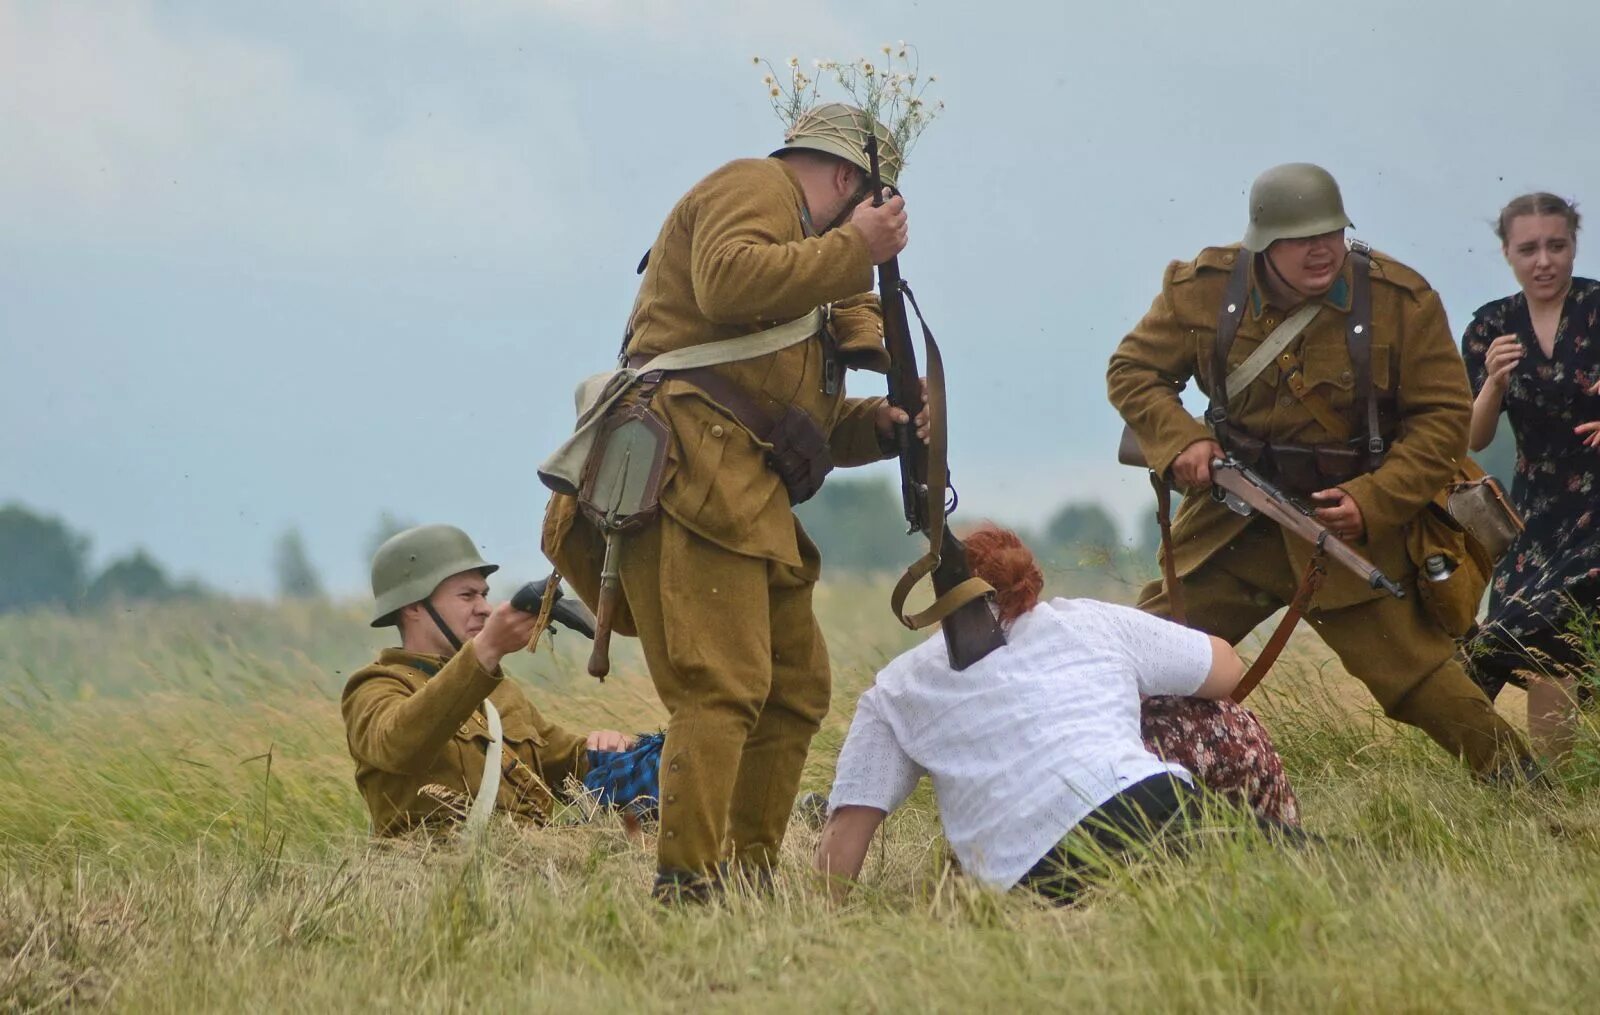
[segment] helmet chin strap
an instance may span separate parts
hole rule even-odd
[[[453,652],[458,652],[463,648],[463,643],[437,611],[430,600],[423,600],[422,605],[450,646]]]

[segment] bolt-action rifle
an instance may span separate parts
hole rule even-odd
[[[1382,571],[1340,539],[1316,519],[1312,510],[1288,495],[1231,456],[1212,460],[1212,496],[1240,515],[1248,516],[1258,512],[1282,527],[1306,540],[1333,560],[1358,575],[1373,589],[1381,589],[1396,598],[1405,599],[1405,591]]]
[[[882,311],[885,343],[889,356],[888,401],[914,421],[895,425],[894,438],[899,458],[902,500],[909,532],[927,535],[930,551],[904,574],[890,602],[901,622],[914,629],[939,621],[952,667],[961,671],[1006,643],[1004,635],[989,605],[987,585],[972,575],[964,546],[946,524],[954,503],[946,504],[948,474],[946,457],[943,368],[938,349],[926,324],[921,324],[928,353],[928,399],[931,429],[928,444],[916,438],[914,420],[922,406],[922,384],[904,302],[910,292],[900,275],[897,256],[878,266],[878,289]],[[912,587],[930,572],[936,600],[932,607],[917,616],[907,616],[902,607]],[[870,188],[874,205],[882,205],[884,188],[880,173],[878,143],[873,123],[866,130]]]

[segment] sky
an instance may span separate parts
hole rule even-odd
[[[1600,3],[1556,0],[1535,7],[1491,0],[1032,3],[728,0],[328,0],[282,3],[0,0],[0,498],[60,517],[93,537],[96,562],[139,549],[232,595],[271,594],[273,541],[295,526],[330,589],[356,595],[366,583],[366,544],[380,514],[460,524],[514,574],[539,573],[538,524],[547,497],[533,470],[570,428],[572,386],[611,361],[637,280],[632,270],[678,196],[725,160],[768,153],[782,134],[751,56],[848,59],[908,40],[947,108],[913,150],[904,180],[913,237],[900,262],[940,338],[949,374],[951,461],[965,516],[1037,524],[1068,500],[1102,500],[1132,529],[1150,496],[1143,475],[1114,465],[1120,421],[1104,399],[1105,360],[1156,294],[1165,264],[1241,236],[1249,181],[1280,161],[1318,161],[1339,177],[1358,237],[1418,268],[1442,294],[1457,333],[1476,307],[1515,288],[1489,227],[1502,203],[1541,188],[1600,204]],[[1600,275],[1600,253],[1580,244],[1578,273]],[[879,393],[878,375],[852,374],[852,393]]]

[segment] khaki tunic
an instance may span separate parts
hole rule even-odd
[[[668,379],[651,403],[672,430],[658,519],[621,540],[618,632],[638,635],[658,693],[670,714],[663,756],[658,867],[669,875],[703,876],[729,855],[759,866],[776,860],[811,739],[827,711],[831,684],[825,644],[812,611],[812,588],[821,568],[815,548],[794,516],[787,492],[764,458],[768,448],[693,384]],[[654,354],[757,332],[829,303],[841,366],[883,371],[887,364],[870,260],[863,237],[850,225],[812,236],[799,179],[780,159],[730,162],[699,183],[678,202],[660,229],[633,313],[630,354]],[[881,397],[857,399],[823,392],[824,346],[815,338],[760,359],[715,367],[731,383],[770,405],[802,407],[828,435],[835,465],[852,466],[888,457],[875,428]],[[546,517],[544,549],[588,604],[595,605],[604,546],[598,532],[576,513],[573,498],[556,496]]]
[[[355,780],[369,811],[375,835],[395,835],[417,826],[454,821],[479,788],[490,738],[478,708],[487,696],[502,717],[504,746],[515,761],[504,758],[495,808],[539,822],[547,818],[569,775],[581,779],[587,769],[586,738],[549,722],[511,681],[482,669],[470,642],[449,659],[390,648],[348,679],[341,701],[349,749],[357,766]]]
[[[1394,438],[1382,468],[1340,484],[1360,507],[1368,533],[1358,549],[1390,577],[1404,584],[1416,573],[1406,551],[1406,529],[1426,503],[1449,481],[1466,454],[1472,395],[1438,295],[1418,273],[1383,254],[1372,253],[1372,377],[1387,419],[1394,420]],[[1113,354],[1107,376],[1111,402],[1133,428],[1151,466],[1162,475],[1187,446],[1210,437],[1209,429],[1182,407],[1176,391],[1191,377],[1208,393],[1217,322],[1229,274],[1242,250],[1232,246],[1207,248],[1192,261],[1171,263],[1153,306]],[[1345,334],[1354,262],[1347,261],[1342,276],[1323,299],[1325,307],[1285,353],[1299,364],[1305,384],[1350,423],[1351,433],[1364,433]],[[1301,403],[1288,385],[1289,372],[1274,362],[1243,390],[1229,392],[1228,420],[1258,439],[1301,444],[1341,443]],[[1177,574],[1186,576],[1229,545],[1251,521],[1207,496],[1184,497],[1172,528]],[[1229,356],[1229,369],[1238,366],[1270,333],[1290,308],[1272,307],[1255,282],[1253,269],[1248,306]],[[1343,568],[1332,565],[1315,605],[1332,609],[1385,596]],[[1284,531],[1282,537],[1296,573],[1303,569],[1312,547]]]

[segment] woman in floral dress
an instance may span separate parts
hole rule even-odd
[[[1495,572],[1488,618],[1468,646],[1469,671],[1492,698],[1507,682],[1528,688],[1529,729],[1536,751],[1555,760],[1568,750],[1579,681],[1593,661],[1586,658],[1577,628],[1600,607],[1600,282],[1573,276],[1580,216],[1572,203],[1546,192],[1517,197],[1501,213],[1496,230],[1521,291],[1479,308],[1462,341],[1463,353],[1475,394],[1470,435],[1472,450],[1482,450],[1493,439],[1501,412],[1508,416],[1519,447],[1511,496],[1527,528]]]

